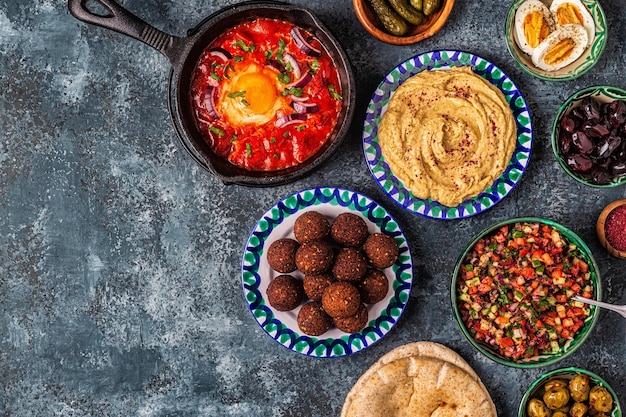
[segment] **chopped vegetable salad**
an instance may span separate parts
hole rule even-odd
[[[593,299],[593,287],[588,266],[576,245],[568,242],[555,227],[540,223],[516,223],[503,226],[494,233],[480,239],[468,253],[460,268],[457,283],[457,300],[462,320],[471,335],[476,341],[489,346],[501,356],[517,361],[543,354],[557,353],[579,331],[590,314],[589,305],[571,300],[574,294]]]

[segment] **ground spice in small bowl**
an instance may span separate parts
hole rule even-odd
[[[626,251],[626,205],[620,205],[610,212],[606,219],[605,226],[605,233],[607,241],[617,250],[622,251]]]

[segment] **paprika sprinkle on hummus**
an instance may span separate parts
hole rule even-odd
[[[473,73],[470,67],[453,67],[445,70],[423,71],[407,79],[394,93],[382,118],[378,133],[382,153],[392,172],[416,197],[424,199],[430,198],[444,205],[453,207],[485,190],[504,172],[511,158],[516,142],[516,124],[505,97],[497,88],[481,77]]]

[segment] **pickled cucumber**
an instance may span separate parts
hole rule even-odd
[[[423,0],[423,10],[422,8],[423,13],[427,16],[429,16],[435,13],[439,8],[441,6],[442,0]]]
[[[423,0],[410,0],[410,4],[416,9],[420,11],[423,11]]]
[[[410,27],[406,20],[403,19],[394,9],[389,6],[385,0],[369,0],[376,14],[388,33],[398,36],[403,36],[409,31]]]
[[[388,0],[393,9],[403,18],[411,24],[418,25],[422,23],[426,20],[426,16],[420,11],[416,9],[408,3],[408,0]]]

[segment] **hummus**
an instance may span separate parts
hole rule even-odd
[[[481,77],[473,73],[470,67],[453,67],[448,69],[421,72],[409,78],[395,91],[382,118],[378,132],[378,138],[384,158],[396,177],[417,197],[423,199],[431,198],[446,206],[456,206],[466,199],[476,196],[490,186],[505,169],[510,160],[516,144],[516,128],[515,121],[505,97],[497,88]]]

